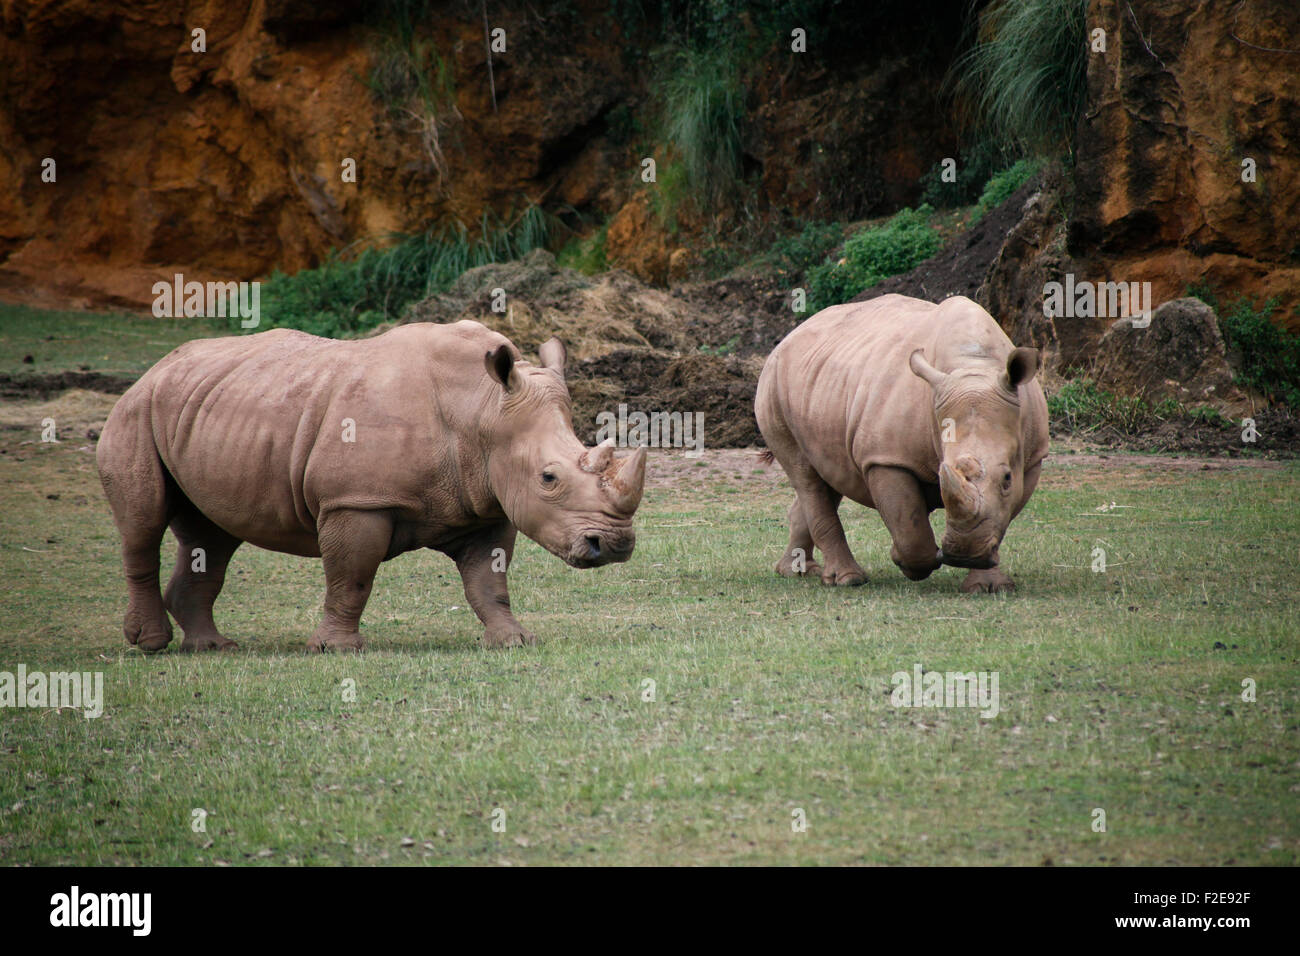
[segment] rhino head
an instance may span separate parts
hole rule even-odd
[[[1039,352],[1034,348],[1014,348],[1004,366],[978,365],[943,373],[929,364],[919,349],[910,354],[911,371],[928,383],[933,391],[935,426],[940,435],[941,458],[938,470],[940,493],[947,516],[941,548],[941,561],[952,566],[982,569],[997,566],[999,545],[1022,497],[1024,468],[1019,387],[1032,380],[1039,368]]]
[[[572,430],[570,397],[564,380],[565,348],[554,337],[540,348],[541,366],[517,364],[511,346],[504,344],[484,355],[488,374],[501,388],[488,454],[488,478],[492,493],[516,528],[573,567],[588,568],[629,559],[636,541],[631,521],[642,497],[647,449],[640,447],[630,457],[615,459],[612,439],[594,448],[585,448]]]

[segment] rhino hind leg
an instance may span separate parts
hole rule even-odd
[[[912,473],[902,468],[874,466],[867,473],[867,482],[872,501],[892,537],[891,558],[909,580],[917,581],[927,578],[943,564],[929,521],[930,510],[920,483]]]
[[[513,616],[508,595],[506,570],[511,559],[517,531],[511,523],[503,522],[475,536],[448,553],[452,556],[461,575],[466,598],[485,629],[482,640],[485,647],[499,648],[535,645],[538,639]]]
[[[171,528],[178,542],[177,558],[170,581],[163,595],[164,606],[180,626],[184,634],[181,650],[185,652],[212,650],[235,650],[238,645],[218,632],[213,617],[213,605],[222,588],[229,560],[242,542],[214,524],[188,501],[179,502]]]
[[[799,500],[797,496],[790,506],[787,513],[790,532],[790,539],[785,552],[774,568],[777,574],[787,577],[800,577],[807,576],[820,578],[822,571],[821,565],[812,560],[815,546]]]
[[[794,468],[785,469],[796,491],[807,529],[815,546],[822,552],[821,583],[831,586],[858,586],[866,583],[867,576],[850,551],[838,513],[838,508],[843,496],[831,488],[811,466],[800,461]]]
[[[360,618],[370,595],[377,568],[387,554],[392,539],[393,523],[388,513],[356,510],[338,510],[321,516],[318,521],[318,536],[326,581],[326,590],[322,620],[307,645],[308,651],[360,651],[365,644],[359,630]]]
[[[174,632],[160,594],[160,548],[178,492],[156,451],[146,419],[118,426],[102,438],[98,455],[101,480],[122,540],[122,557],[128,592],[128,607],[124,617],[123,632],[127,643],[147,653],[160,651],[170,643]]]

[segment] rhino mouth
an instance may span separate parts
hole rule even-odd
[[[992,549],[982,553],[968,554],[953,551],[948,548],[941,549],[939,556],[942,563],[948,566],[980,570],[985,570],[997,566],[999,558],[998,548],[995,544]]]
[[[590,531],[577,536],[567,553],[561,556],[570,565],[576,568],[592,568],[628,560],[633,552],[635,540],[631,534],[612,534]]]

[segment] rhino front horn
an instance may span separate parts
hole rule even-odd
[[[608,481],[607,487],[615,509],[622,514],[630,515],[635,512],[641,501],[643,492],[647,451],[645,446],[641,446],[631,455],[621,461],[617,470]]]

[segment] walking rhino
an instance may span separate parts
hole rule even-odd
[[[797,492],[789,511],[790,541],[775,570],[782,575],[819,574],[824,584],[861,585],[867,578],[849,549],[837,511],[843,496],[878,511],[893,539],[891,558],[907,578],[920,581],[944,564],[970,569],[960,590],[994,592],[1015,588],[1013,580],[999,567],[999,547],[1008,526],[1034,492],[1048,447],[1048,418],[1043,390],[1035,378],[1040,360],[1036,349],[1015,347],[989,314],[968,298],[956,296],[937,304],[894,294],[822,310],[790,333],[769,356],[759,379],[754,407],[762,435]],[[928,515],[943,507],[947,518],[941,549],[936,546]],[[821,566],[813,562],[813,546],[823,553]]]
[[[538,367],[523,361],[511,341],[473,321],[447,325],[409,324],[368,339],[339,342],[289,330],[188,342],[165,357],[129,389],[110,414],[96,451],[99,471],[122,541],[129,600],[123,628],[128,642],[146,651],[159,651],[172,640],[169,612],[184,631],[184,651],[234,648],[214,625],[212,610],[232,554],[244,541],[277,552],[322,558],[326,583],[323,617],[308,645],[312,650],[362,648],[359,624],[379,563],[416,548],[434,548],[455,560],[469,603],[485,627],[484,645],[496,647],[536,643],[511,613],[505,572],[519,530],[574,567],[588,568],[629,559],[635,545],[632,519],[642,497],[646,449],[616,460],[612,443],[585,449],[572,431],[570,397],[564,379],[565,347],[555,338],[542,345]],[[159,591],[159,546],[169,525],[179,542],[175,567],[164,593]]]

